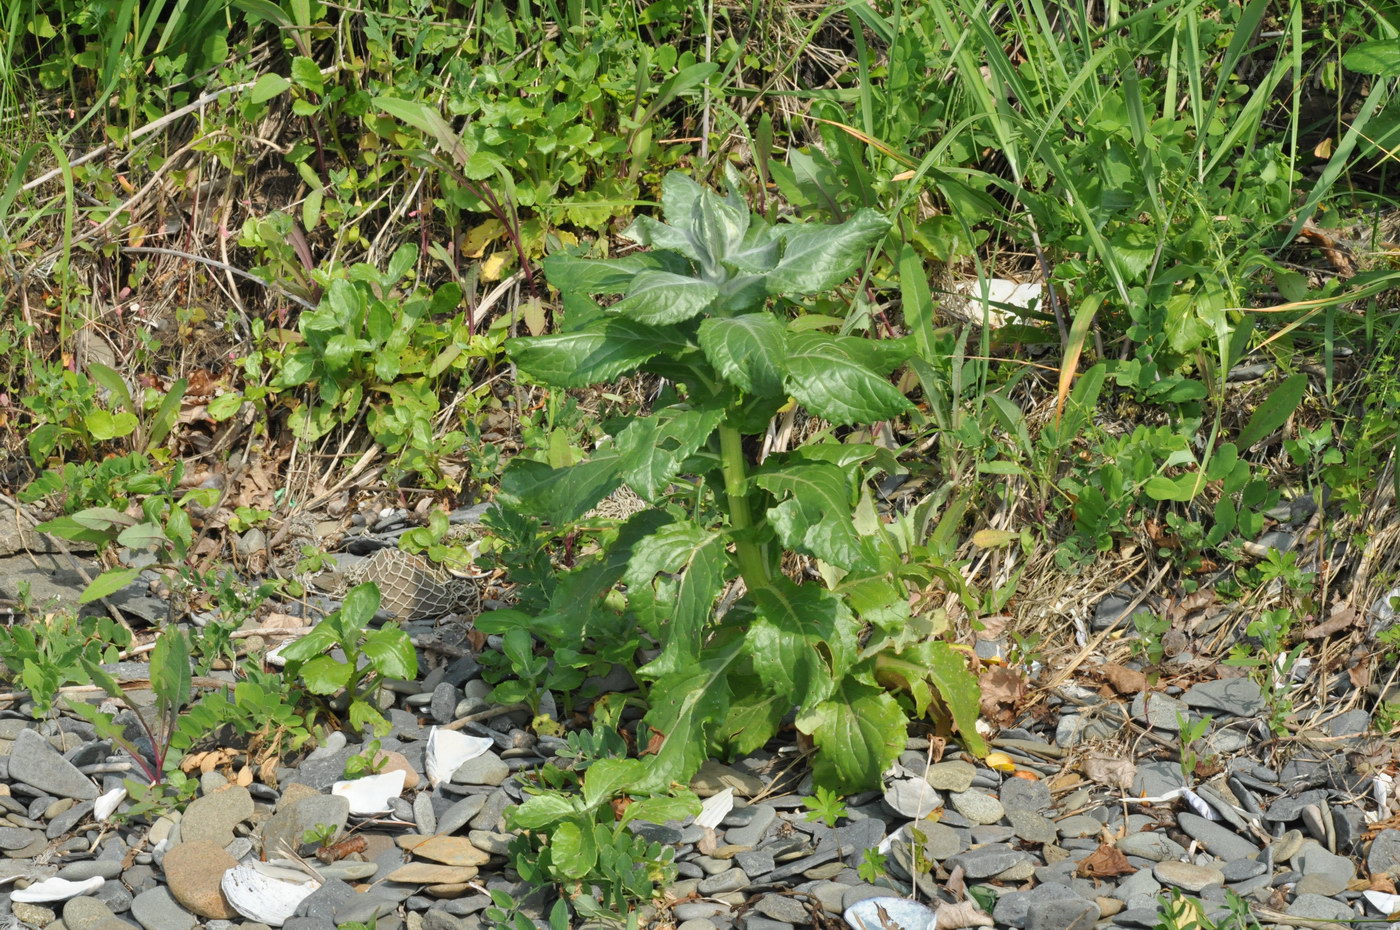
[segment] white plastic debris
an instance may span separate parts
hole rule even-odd
[[[407,773],[401,769],[351,780],[335,782],[330,790],[332,794],[345,797],[349,804],[349,812],[354,815],[371,816],[386,813],[390,810],[390,801],[401,795]]]
[[[430,785],[435,788],[440,782],[448,781],[461,765],[479,757],[491,749],[494,744],[490,738],[470,736],[453,730],[447,730],[436,726],[430,729],[425,752],[425,769]]]
[[[717,828],[725,817],[730,813],[734,805],[734,788],[726,788],[703,801],[701,811],[695,818],[695,823],[702,827],[712,829]]]
[[[226,871],[221,881],[221,889],[227,902],[246,919],[279,928],[294,915],[301,902],[320,887],[320,883],[313,880],[302,883],[283,881],[269,877],[246,865],[239,865]]]
[[[14,890],[10,896],[12,902],[39,903],[65,901],[98,889],[104,884],[105,880],[98,875],[84,880],[72,881],[54,877],[37,882],[23,889]]]
[[[1029,309],[1043,298],[1043,286],[1037,282],[1024,284],[1002,278],[992,278],[981,281],[976,280],[958,281],[951,286],[952,294],[943,300],[943,309],[969,322],[980,325],[984,322],[993,327],[1003,326],[1012,317],[1011,313],[996,306],[1001,305]]]
[[[1189,788],[1181,788],[1181,796],[1198,816],[1210,821],[1219,821],[1221,817],[1210,804]]]

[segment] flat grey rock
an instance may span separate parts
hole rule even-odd
[[[976,789],[949,794],[949,801],[957,811],[974,823],[981,824],[997,824],[1005,814],[1005,809],[999,800],[986,792]]]
[[[971,764],[960,760],[952,760],[929,765],[923,774],[926,781],[934,788],[943,791],[956,792],[965,791],[971,786],[978,769]]]
[[[1052,799],[1048,784],[1042,780],[1032,781],[1020,778],[1009,778],[1001,785],[999,796],[1002,805],[1008,812],[1019,811],[1042,812],[1050,808]]]
[[[751,814],[746,825],[725,830],[725,843],[741,846],[757,847],[764,834],[777,818],[777,810],[770,805],[761,804],[750,807]]]
[[[510,769],[500,756],[493,752],[488,752],[464,763],[453,773],[451,779],[455,784],[497,786],[503,783],[510,773]]]
[[[1178,823],[1187,834],[1200,842],[1209,851],[1223,860],[1246,858],[1259,854],[1261,848],[1223,826],[1190,813],[1183,812],[1178,815]]]
[[[1175,859],[1185,859],[1186,849],[1163,833],[1143,831],[1120,838],[1116,844],[1117,848],[1126,855],[1135,856],[1157,862]]]
[[[1358,916],[1350,907],[1329,897],[1316,894],[1306,893],[1297,896],[1285,911],[1291,916],[1316,920],[1338,921],[1354,919]]]
[[[974,880],[990,877],[1004,872],[1019,864],[1031,862],[1031,857],[1028,853],[999,844],[971,849],[949,858],[945,863],[949,869],[962,867],[967,878]]]
[[[135,896],[131,906],[131,913],[145,930],[193,930],[197,922],[197,918],[176,903],[164,886],[149,889]]]
[[[1091,930],[1099,919],[1100,913],[1098,905],[1092,900],[1057,899],[1032,908],[1025,926],[1025,930]]]
[[[1187,690],[1182,696],[1183,701],[1195,710],[1215,716],[1228,716],[1251,717],[1263,712],[1265,705],[1261,686],[1251,679],[1242,677],[1198,683]]]
[[[1163,861],[1156,864],[1152,871],[1154,878],[1164,885],[1175,887],[1194,894],[1198,894],[1210,886],[1223,884],[1225,879],[1222,871],[1215,868],[1182,861]]]
[[[8,758],[8,776],[10,780],[22,782],[50,795],[85,800],[95,800],[99,793],[96,784],[60,755],[37,730],[28,729],[20,732],[13,743]]]
[[[1131,713],[1134,719],[1145,722],[1148,726],[1172,732],[1178,732],[1184,723],[1191,721],[1192,715],[1190,709],[1184,702],[1165,694],[1154,692],[1140,692],[1134,699],[1131,706]]]
[[[1046,883],[1028,891],[1015,891],[1003,893],[996,901],[992,916],[998,926],[1009,926],[1017,928],[1025,928],[1033,909],[1044,906],[1054,901],[1064,900],[1083,901],[1082,897],[1067,885],[1056,883]]]

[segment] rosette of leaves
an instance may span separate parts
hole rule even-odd
[[[563,468],[517,459],[503,475],[500,499],[506,509],[536,521],[542,541],[567,530],[605,496],[624,483],[654,506],[603,537],[596,555],[522,593],[520,609],[483,616],[477,626],[490,632],[524,627],[543,640],[545,649],[627,651],[649,646],[655,656],[635,671],[650,706],[645,721],[652,734],[645,787],[687,781],[707,756],[748,752],[769,740],[789,713],[818,749],[813,768],[820,784],[843,791],[872,786],[904,747],[910,714],[954,723],[974,752],[984,749],[974,727],[979,697],[961,652],[911,616],[907,580],[924,576],[882,528],[866,479],[899,467],[893,455],[874,446],[828,442],[755,461],[754,452],[772,417],[793,402],[835,425],[872,424],[905,414],[911,406],[889,378],[913,350],[908,342],[827,333],[797,312],[801,299],[830,292],[849,279],[890,228],[882,215],[863,209],[841,224],[771,223],[751,212],[732,179],[725,197],[673,173],[662,182],[663,220],[640,216],[624,235],[651,250],[604,261],[555,254],[543,262],[549,281],[561,291],[565,312],[561,332],[506,343],[520,373],[549,387],[578,388],[645,371],[667,379],[650,413],[633,417],[584,462]],[[779,570],[786,550],[818,560],[825,583],[794,583]],[[743,597],[724,597],[737,576],[743,579]],[[594,295],[621,295],[605,308]]]

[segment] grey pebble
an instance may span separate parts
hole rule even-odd
[[[953,792],[967,791],[977,774],[976,766],[958,759],[929,765],[923,773],[928,784],[938,790]]]
[[[1126,855],[1135,856],[1155,862],[1160,862],[1171,859],[1185,859],[1186,849],[1163,833],[1143,831],[1120,838],[1116,844],[1117,848]]]
[[[26,729],[19,732],[12,745],[8,757],[8,779],[26,784],[53,795],[83,800],[95,800],[99,793],[96,785],[54,749],[36,729]]]
[[[196,917],[177,904],[164,887],[154,887],[139,894],[132,900],[131,913],[145,930],[191,930],[197,923]]]
[[[971,821],[980,824],[994,824],[1000,821],[1006,812],[999,800],[984,791],[973,789],[961,792],[956,792],[949,795],[949,801],[956,810]]]
[[[1183,812],[1178,815],[1178,823],[1187,834],[1200,842],[1209,851],[1224,860],[1247,858],[1257,855],[1260,851],[1259,847],[1230,830],[1195,814]]]
[[[481,811],[487,799],[486,795],[477,794],[467,796],[456,802],[438,817],[438,832],[445,834],[455,834]]]
[[[792,896],[769,894],[759,899],[755,905],[755,909],[764,915],[774,920],[790,924],[805,924],[811,922],[811,916],[806,905]]]
[[[724,835],[726,843],[742,846],[757,847],[764,834],[777,819],[777,810],[770,805],[760,804],[749,808],[751,813],[747,824],[726,830]]]
[[[709,877],[701,881],[699,887],[700,893],[707,896],[742,890],[750,885],[750,880],[742,869],[735,867]]]
[[[1054,900],[1032,909],[1024,930],[1090,930],[1099,919],[1100,913],[1098,905],[1093,901],[1081,899],[1064,899]]]
[[[1003,873],[1022,863],[1031,863],[1030,854],[999,844],[971,849],[949,858],[946,863],[949,869],[962,867],[967,878],[975,880],[989,877]]]
[[[1210,886],[1223,884],[1225,880],[1223,872],[1219,869],[1181,861],[1165,861],[1156,863],[1152,870],[1155,879],[1165,885],[1173,886],[1192,893],[1199,893]]]
[[[1264,708],[1264,700],[1261,686],[1251,679],[1242,677],[1198,683],[1188,689],[1182,696],[1183,701],[1192,708],[1214,715],[1250,717],[1260,713]]]

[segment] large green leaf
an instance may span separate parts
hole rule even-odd
[[[716,723],[724,718],[728,710],[730,691],[727,679],[730,667],[742,653],[742,640],[735,638],[710,648],[710,654],[700,662],[656,681],[648,695],[652,707],[644,719],[646,725],[661,735],[661,743],[651,760],[647,775],[636,787],[638,793],[664,792],[672,782],[687,783],[708,756],[709,736]]]
[[[583,797],[585,808],[590,809],[600,806],[635,783],[643,775],[644,763],[636,759],[613,759],[598,759],[588,767],[583,785]]]
[[[729,752],[746,755],[762,747],[777,733],[782,720],[792,707],[783,698],[766,691],[759,680],[755,678],[748,681],[734,681],[732,685],[735,696],[721,730],[716,735]]]
[[[1305,374],[1294,374],[1281,381],[1264,401],[1255,409],[1248,423],[1237,438],[1238,449],[1246,450],[1282,426],[1294,412],[1301,401],[1307,387],[1308,379]]]
[[[887,652],[880,655],[877,662],[876,678],[886,686],[907,690],[914,701],[917,714],[922,717],[937,698],[945,707],[969,750],[979,756],[988,752],[985,741],[976,728],[980,705],[980,687],[976,677],[968,667],[964,653],[948,642],[934,639],[924,639],[907,646],[894,655]]]
[[[752,313],[729,318],[719,317],[707,319],[701,323],[698,334],[700,344],[708,360],[726,379],[748,393],[760,395],[776,395],[782,391],[782,362],[785,351],[784,328],[777,318],[768,313]]]
[[[647,215],[639,215],[624,232],[624,236],[641,245],[657,250],[662,250],[662,254],[672,252],[697,262],[703,261],[706,256],[701,246],[684,230],[668,224]]]
[[[821,333],[788,333],[787,375],[785,382],[788,391],[813,413],[838,425],[868,423],[897,416],[911,408],[907,399],[880,373],[859,356],[866,353],[854,350],[849,341]]]
[[[726,414],[723,408],[687,409],[671,407],[647,417],[634,420],[617,435],[616,446],[620,457],[623,480],[647,501],[655,501],[680,472],[686,460],[704,444]]]
[[[841,225],[797,224],[780,229],[786,242],[782,257],[774,268],[765,275],[768,293],[787,296],[813,294],[829,290],[847,279],[860,265],[867,250],[882,238],[890,227],[889,221],[872,210],[862,209]]]
[[[709,309],[720,295],[720,288],[716,284],[690,276],[661,271],[643,271],[635,275],[625,298],[614,305],[612,309],[638,321],[649,324],[670,324],[687,320]]]
[[[510,809],[506,816],[509,824],[513,829],[530,830],[545,830],[565,820],[583,813],[582,801],[552,793],[544,793],[527,799],[520,805]]]
[[[746,634],[747,649],[755,670],[768,690],[782,696],[789,706],[797,706],[801,715],[832,695],[853,664],[857,646],[855,620],[846,605],[828,590],[816,584],[798,585],[780,576],[771,585],[749,592],[756,606],[756,615]]]
[[[140,572],[140,568],[128,568],[124,569],[111,569],[97,576],[85,589],[79,597],[79,603],[85,604],[108,596],[125,587],[135,581]]]
[[[560,253],[545,258],[542,263],[548,282],[563,293],[602,294],[624,294],[634,276],[643,271],[658,270],[682,273],[687,269],[685,263],[675,257],[664,252],[638,252],[624,257],[612,259],[586,259]]]
[[[797,720],[798,729],[811,735],[818,751],[813,763],[813,777],[817,784],[845,794],[877,787],[882,773],[895,761],[905,746],[907,722],[904,713],[890,694],[847,678],[834,696]]]
[[[673,329],[653,327],[634,320],[613,318],[596,321],[580,330],[561,334],[506,340],[506,351],[522,372],[541,383],[558,387],[581,387],[612,380],[635,369],[644,362],[671,347],[686,344]]]
[[[768,517],[785,546],[810,554],[840,568],[872,570],[876,567],[876,553],[870,541],[859,533],[854,524],[849,473],[834,465],[823,463],[790,465],[775,471],[755,475],[752,481],[775,495],[781,501],[768,511]]]
[[[576,520],[614,490],[620,483],[618,455],[614,449],[597,451],[587,462],[556,469],[544,463],[515,458],[502,475],[499,499],[504,504],[537,516],[557,526],[562,526]]]
[[[659,678],[692,668],[700,655],[714,603],[726,580],[727,540],[724,535],[690,522],[679,522],[662,527],[648,538],[638,542],[624,577],[628,587],[629,605],[653,633],[661,637],[662,652],[638,672],[642,677]]]

